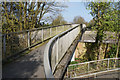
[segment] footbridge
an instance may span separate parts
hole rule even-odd
[[[83,25],[75,24],[68,24],[64,25],[56,26],[40,28],[18,32],[13,33],[5,34],[2,35],[2,59],[3,63],[2,72],[2,77],[5,78],[45,78],[63,77],[65,71],[72,57],[74,51],[79,39],[80,39],[80,35],[81,27]],[[58,75],[56,74],[61,73]]]
[[[2,50],[3,48],[2,58],[3,56],[3,64],[5,63],[5,65],[3,65],[3,70],[2,75],[3,78],[48,78],[46,79],[53,78],[61,78],[63,79],[66,74],[67,69],[68,71],[68,66],[70,62],[77,45],[79,41],[84,41],[82,37],[85,32],[85,30],[83,24],[68,24],[64,25],[48,27],[34,29],[20,32],[5,34],[2,35],[3,41],[2,46],[3,44]],[[71,79],[73,77],[72,75]],[[13,62],[8,62],[11,61]],[[67,77],[68,79],[68,74]],[[75,75],[74,77],[76,77]]]

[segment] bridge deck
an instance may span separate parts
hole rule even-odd
[[[96,41],[97,31],[85,31],[83,34],[80,42],[95,42]],[[117,42],[117,38],[115,32],[111,32],[108,31],[104,32],[106,35],[103,40],[103,43],[116,43]]]
[[[22,57],[11,63],[4,66],[3,67],[3,72],[2,74],[3,78],[45,78],[43,64],[43,55],[46,44],[45,42],[43,45],[33,50],[28,54]]]

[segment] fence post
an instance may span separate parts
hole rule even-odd
[[[97,74],[94,74],[94,78],[97,78]]]
[[[57,45],[57,55],[56,58],[58,63],[58,61],[59,57],[58,59],[59,55],[58,57],[59,51],[58,53],[58,48],[59,36],[56,43]]]
[[[88,73],[89,71],[89,61],[88,63]]]
[[[68,72],[68,67],[67,70],[67,79],[69,77]]]
[[[6,58],[6,35],[4,35],[3,40],[3,50],[5,58]]]
[[[50,38],[51,36],[51,27],[50,29]]]
[[[42,43],[44,39],[43,29],[42,27]]]
[[[57,26],[56,28],[56,36],[57,34]]]
[[[28,47],[30,50],[30,32],[28,30]]]
[[[64,30],[64,24],[63,26],[63,32]]]
[[[107,67],[109,71],[109,58],[108,60],[108,67]]]
[[[71,28],[71,25],[69,25],[69,28]]]

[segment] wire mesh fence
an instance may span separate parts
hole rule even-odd
[[[6,60],[12,56],[13,56],[25,50],[30,48],[30,47],[35,45],[56,35],[68,29],[69,26],[73,24],[68,24],[63,27],[63,25],[50,27],[42,28],[38,28],[30,30],[20,32],[16,32],[7,34],[3,34],[2,37],[2,60]]]
[[[115,69],[120,68],[120,58],[107,58],[109,59],[105,59],[92,61],[81,63],[76,64],[72,64],[68,66],[67,71],[65,75],[65,78],[75,77],[80,76],[87,75],[93,73],[99,72],[112,70]]]

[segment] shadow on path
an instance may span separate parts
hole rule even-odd
[[[2,78],[45,78],[43,64],[43,55],[46,44],[45,42],[45,44],[41,46],[36,49],[35,49],[28,54],[20,58],[15,61],[4,66],[3,67],[2,74]]]

